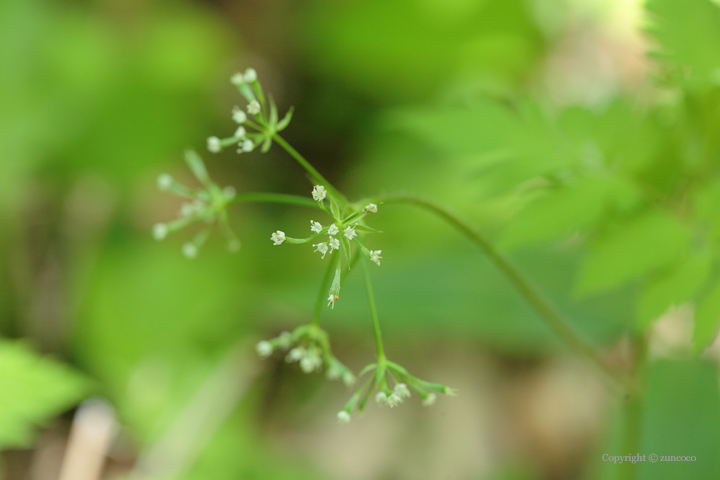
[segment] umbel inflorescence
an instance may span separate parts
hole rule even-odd
[[[324,304],[333,309],[340,298],[340,291],[345,278],[359,260],[365,277],[365,284],[377,351],[377,361],[366,366],[360,373],[359,378],[366,377],[337,416],[338,421],[347,423],[355,411],[361,412],[374,393],[375,402],[392,407],[398,406],[415,391],[426,406],[433,405],[438,393],[454,396],[454,391],[444,385],[427,382],[412,375],[401,366],[388,360],[385,354],[367,262],[381,264],[382,250],[371,250],[365,246],[364,235],[380,232],[365,224],[368,217],[377,213],[380,202],[367,201],[351,203],[278,134],[289,125],[292,115],[291,108],[281,120],[272,96],[266,98],[254,69],[248,69],[243,73],[237,73],[230,79],[247,102],[245,109],[236,106],[232,111],[232,119],[238,125],[233,135],[227,138],[211,137],[207,139],[207,148],[213,154],[233,146],[239,154],[251,152],[259,146],[264,154],[274,141],[290,154],[310,175],[315,183],[310,196],[306,197],[272,193],[236,193],[232,187],[221,188],[211,180],[203,162],[194,151],[186,152],[186,162],[201,185],[195,189],[181,185],[166,173],[157,178],[160,191],[169,191],[186,199],[176,220],[154,225],[153,236],[161,241],[170,233],[193,223],[207,224],[191,241],[184,244],[183,253],[190,258],[195,257],[215,224],[220,226],[232,251],[240,249],[240,243],[229,225],[228,208],[233,203],[261,201],[305,206],[317,209],[325,214],[325,219],[309,218],[310,236],[303,238],[289,237],[280,229],[269,235],[273,245],[310,243],[322,260],[328,263],[310,322],[270,340],[263,340],[256,345],[257,354],[265,358],[281,350],[288,362],[297,362],[304,373],[324,371],[328,379],[341,379],[348,386],[355,385],[357,378],[331,351],[329,336],[319,325],[321,311]]]

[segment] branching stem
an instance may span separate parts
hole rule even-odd
[[[409,204],[426,210],[438,216],[465,235],[479,247],[486,254],[511,282],[518,291],[539,314],[546,323],[572,351],[593,363],[609,376],[614,383],[625,384],[625,379],[617,374],[598,353],[595,348],[579,335],[569,322],[553,307],[521,272],[517,269],[479,232],[455,214],[444,207],[424,198],[411,195],[390,195],[372,198],[374,203],[400,203]]]
[[[378,354],[378,364],[384,364],[386,359],[384,351],[380,327],[374,296],[369,273],[366,261],[362,261],[364,277],[371,317],[373,322],[374,334],[376,342]]]

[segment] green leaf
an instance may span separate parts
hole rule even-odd
[[[693,345],[699,350],[703,349],[714,340],[717,335],[720,324],[720,280],[718,280],[701,302],[697,306],[695,316],[695,327],[693,337]]]
[[[576,290],[580,295],[605,291],[621,286],[653,269],[665,266],[676,260],[688,242],[689,233],[683,225],[672,216],[658,211],[653,211],[618,226],[610,233],[599,238],[592,246],[582,265]]]
[[[195,151],[191,150],[187,150],[185,153],[185,159],[187,164],[195,176],[201,183],[207,187],[210,183],[210,178],[203,162],[199,155]]]
[[[295,108],[291,106],[290,108],[282,120],[277,124],[276,128],[276,132],[279,132],[285,129],[291,121],[294,109]]]
[[[675,305],[691,300],[708,279],[711,272],[712,262],[712,256],[695,254],[684,259],[671,272],[648,283],[644,288],[638,300],[636,321],[639,328],[644,330],[650,326],[651,322],[664,313],[670,306]]]
[[[340,221],[342,217],[340,215],[340,211],[338,206],[333,197],[331,195],[330,199],[331,205],[331,213],[334,218],[336,221]]]
[[[652,15],[651,20],[655,22],[649,28],[660,43],[662,54],[689,68],[684,70],[692,77],[707,78],[717,82],[717,77],[720,72],[720,8],[717,3],[710,0],[650,0],[646,6]]]
[[[359,224],[355,226],[355,230],[366,233],[382,233],[382,231],[373,228],[365,225],[363,225]]]
[[[27,447],[31,443],[33,429],[75,404],[88,392],[89,383],[86,379],[60,363],[37,355],[21,343],[0,342],[0,449],[10,447]]]

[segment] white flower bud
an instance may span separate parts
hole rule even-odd
[[[336,224],[332,224],[329,228],[327,233],[331,236],[336,235],[339,233],[339,229]]]
[[[435,393],[429,393],[427,397],[423,400],[422,404],[427,407],[433,405],[435,402],[437,397]]]
[[[286,361],[288,362],[292,362],[297,361],[305,357],[306,353],[305,354],[305,349],[301,347],[296,347],[292,349],[291,349],[287,356],[286,357]]]
[[[266,357],[270,356],[273,352],[273,347],[271,343],[264,340],[257,343],[256,347],[256,351],[260,357]]]
[[[237,72],[231,77],[230,82],[235,85],[238,86],[244,83],[244,79],[243,75],[239,72]]]
[[[182,251],[183,253],[187,258],[192,259],[196,257],[198,252],[195,244],[191,242],[190,242],[183,244]]]
[[[166,238],[168,231],[167,227],[165,224],[159,223],[153,226],[153,237],[158,241],[160,241]]]
[[[246,132],[245,128],[243,126],[239,126],[236,130],[234,134],[234,137],[238,138],[243,139],[245,138]]]
[[[223,196],[227,199],[231,199],[235,197],[236,195],[236,191],[234,187],[230,186],[227,186],[223,188],[222,193],[223,191]]]
[[[307,356],[307,357],[302,358],[300,361],[300,365],[301,369],[304,373],[308,374],[314,371],[316,363],[314,357]]]
[[[376,251],[371,251],[369,252],[369,256],[370,260],[374,262],[379,266],[380,264],[380,259],[383,257],[379,255],[383,252],[380,250]]]
[[[258,101],[257,100],[253,100],[248,104],[247,108],[247,112],[250,114],[255,115],[260,113],[261,107]]]
[[[221,152],[222,148],[219,137],[212,136],[207,139],[207,149],[212,153],[216,153]]]
[[[377,205],[371,203],[364,207],[363,212],[366,213],[377,213]]]
[[[338,412],[337,417],[339,423],[343,423],[346,424],[350,422],[351,418],[350,414],[344,410]]]
[[[320,233],[321,232],[323,227],[322,226],[319,222],[316,222],[312,220],[310,221],[311,225],[311,231],[318,233]]]
[[[348,371],[343,374],[342,379],[344,384],[348,387],[349,387],[355,384],[356,380],[356,377],[350,372]]]
[[[280,245],[285,241],[286,237],[284,233],[284,232],[278,230],[271,235],[271,239],[274,243],[272,244],[276,245]]]
[[[390,395],[387,400],[387,404],[392,408],[399,405],[403,400],[396,394],[394,393]]]
[[[383,392],[378,392],[375,397],[375,398],[376,403],[382,404],[386,404],[388,399],[387,395]]]
[[[247,68],[243,76],[243,78],[244,82],[249,83],[253,82],[257,79],[257,75],[256,71],[252,68]]]
[[[237,106],[235,106],[232,111],[232,118],[235,122],[239,124],[243,124],[247,119],[247,117],[246,113]]]
[[[316,185],[318,186],[314,186],[312,193],[313,199],[317,201],[321,201],[325,199],[326,197],[326,191],[325,187],[321,185]]]
[[[400,383],[395,385],[394,390],[394,394],[401,398],[409,398],[411,395],[410,391],[407,386],[407,385],[403,383]]]
[[[254,149],[254,144],[252,140],[248,139],[247,139],[242,142],[241,147],[242,151],[245,152],[250,152]]]
[[[160,191],[166,191],[170,189],[173,183],[173,181],[172,177],[168,174],[163,174],[159,175],[157,181],[157,186]]]
[[[332,253],[332,251],[340,248],[340,242],[337,238],[331,237],[330,238],[328,243],[330,248],[330,253]]]

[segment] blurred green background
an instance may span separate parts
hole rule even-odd
[[[238,1],[6,0],[0,3],[0,450],[0,479],[57,479],[81,416],[75,407],[86,398],[103,398],[114,410],[115,433],[99,478],[218,479],[474,479],[515,480],[597,478],[708,479],[720,472],[719,344],[714,343],[720,318],[720,8],[715,1],[490,0]],[[445,204],[485,232],[618,370],[638,372],[643,391],[635,411],[589,367],[570,353],[479,250],[441,221],[406,206],[382,205],[372,225],[386,233],[372,237],[373,247],[383,250],[383,266],[372,273],[388,354],[421,377],[455,386],[461,395],[424,410],[415,399],[392,411],[374,407],[345,427],[335,423],[349,392],[317,374],[308,377],[276,355],[261,363],[251,352],[254,342],[309,321],[324,266],[309,247],[271,248],[271,231],[305,232],[312,214],[303,208],[242,204],[232,210],[231,223],[244,245],[240,253],[228,254],[219,235],[213,235],[195,260],[184,259],[180,247],[195,234],[190,227],[154,242],[151,225],[176,217],[181,201],[156,191],[156,176],[166,171],[188,186],[195,182],[181,160],[186,147],[201,151],[213,180],[242,192],[271,191],[308,196],[312,185],[291,158],[276,145],[266,154],[206,153],[205,138],[232,134],[231,107],[243,104],[228,78],[252,65],[266,90],[273,93],[282,111],[296,107],[285,138],[351,199],[395,191],[419,194]],[[374,359],[372,332],[363,287],[353,272],[336,309],[322,314],[338,358],[356,371]],[[695,455],[696,462],[640,463],[634,471],[601,460],[603,454]],[[638,451],[628,452],[622,431],[635,424]]]

